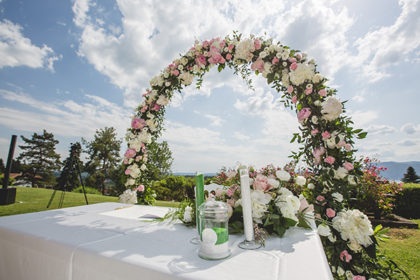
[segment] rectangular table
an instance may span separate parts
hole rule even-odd
[[[0,279],[58,280],[62,279],[87,280],[98,279],[102,280],[113,279],[241,279],[333,279],[317,231],[295,228],[289,229],[283,238],[268,238],[265,248],[249,251],[238,248],[237,244],[243,240],[243,235],[229,235],[229,246],[233,254],[225,260],[209,261],[199,258],[197,253],[198,245],[193,245],[188,241],[196,235],[196,229],[185,227],[182,223],[153,222],[144,219],[152,215],[163,216],[170,208],[119,204],[121,203],[103,203],[91,205],[75,207],[4,217],[0,217]]]

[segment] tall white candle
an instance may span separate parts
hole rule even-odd
[[[241,201],[243,214],[244,228],[245,238],[248,242],[254,240],[254,235],[252,215],[252,210],[250,190],[249,178],[247,169],[240,169],[241,196]]]

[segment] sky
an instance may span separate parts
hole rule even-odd
[[[383,161],[420,161],[420,96],[418,83],[420,75],[420,0],[351,0],[298,0],[282,1],[214,0],[204,1],[168,0],[156,1],[126,0],[0,0],[0,157],[6,160],[12,133],[29,137],[34,133],[52,132],[59,143],[56,148],[63,160],[67,156],[70,144],[81,139],[92,140],[96,130],[105,127],[115,127],[119,139],[123,139],[135,107],[139,105],[150,80],[181,54],[186,53],[196,40],[206,40],[231,34],[235,30],[243,34],[264,35],[292,48],[303,51],[316,60],[319,72],[329,79],[329,86],[337,89],[340,100],[346,100],[347,115],[351,116],[356,126],[369,132],[367,138],[357,142],[358,156],[371,156]],[[293,133],[299,131],[295,113],[283,107],[279,93],[271,89],[260,76],[252,76],[255,90],[250,90],[242,79],[229,70],[218,72],[213,68],[204,78],[203,86],[199,91],[192,85],[174,97],[165,115],[165,130],[161,140],[167,140],[174,158],[172,172],[217,172],[222,166],[235,167],[238,163],[260,167],[269,164],[281,166],[289,162],[288,156],[299,147],[289,143]],[[124,142],[121,153],[127,147]]]

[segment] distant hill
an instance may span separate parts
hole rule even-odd
[[[195,177],[196,174],[193,172],[174,172],[173,175],[177,176],[194,177]],[[204,177],[212,177],[216,176],[216,173],[203,173]]]
[[[395,162],[391,161],[389,162],[381,162],[377,165],[379,166],[383,166],[387,168],[387,171],[383,171],[380,175],[385,178],[389,180],[397,181],[401,181],[401,180],[406,172],[408,167],[411,166],[415,169],[416,173],[420,176],[420,161],[404,162]]]

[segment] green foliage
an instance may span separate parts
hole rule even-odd
[[[103,195],[105,192],[105,180],[109,178],[114,169],[116,169],[120,161],[119,155],[121,140],[118,140],[115,128],[111,127],[105,127],[105,128],[96,130],[96,132],[93,140],[89,142],[84,139],[81,140],[86,147],[85,153],[86,152],[90,158],[86,164],[86,170],[90,175],[90,177],[86,183],[93,187],[99,187]]]
[[[5,172],[5,168],[6,168],[2,158],[0,158],[0,174]]]
[[[397,196],[395,203],[396,205],[394,212],[395,213],[406,218],[420,218],[420,184],[404,184],[401,194]],[[410,185],[412,186],[405,186]]]
[[[143,192],[139,192],[138,190],[137,194],[138,202],[139,204],[154,205],[156,201],[156,195],[155,190],[149,187],[145,187],[144,191]]]
[[[170,172],[173,161],[172,153],[166,141],[159,143],[155,141],[148,145],[147,158],[148,158],[147,165],[147,169],[142,173],[141,180],[144,181],[154,181],[162,179],[170,174]]]
[[[411,166],[410,165],[407,169],[406,173],[405,173],[403,178],[402,179],[403,182],[408,183],[418,183],[420,182],[420,178],[416,173],[413,167]]]
[[[65,189],[69,191],[76,187],[80,183],[80,177],[78,172],[81,172],[80,168],[82,164],[80,160],[81,147],[80,143],[76,142],[75,144],[71,144],[71,149],[70,147],[69,155],[66,160],[64,160],[63,164],[64,166],[60,175],[58,179],[58,189],[62,190]]]
[[[54,171],[59,170],[61,165],[60,161],[60,157],[55,151],[55,146],[60,142],[54,139],[54,135],[48,132],[44,129],[42,134],[34,133],[30,139],[23,136],[20,137],[24,141],[24,145],[19,145],[19,147],[22,151],[18,158],[18,161],[23,160],[25,163],[22,170],[23,174],[17,179],[25,181],[32,183],[32,187],[44,187],[47,185],[54,185],[55,183]]]
[[[89,187],[84,187],[86,195],[87,194],[92,194],[101,195],[100,191],[97,190],[97,189]],[[77,193],[83,193],[83,190],[82,186],[80,186],[72,190],[72,192]]]
[[[10,178],[9,176],[8,185],[9,186],[13,186],[15,184],[16,180],[15,178]],[[3,184],[4,178],[4,174],[0,174],[0,188]]]
[[[182,201],[187,198],[194,199],[194,195],[195,179],[190,177],[178,176],[171,175],[162,180],[158,181],[153,184],[153,188],[156,193],[156,198],[159,200],[169,200]]]

